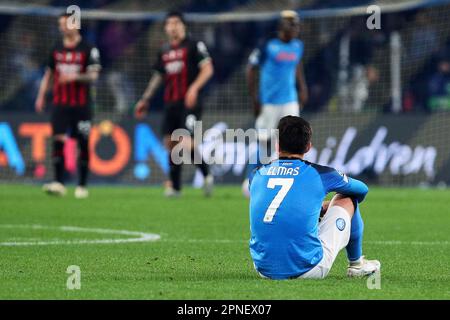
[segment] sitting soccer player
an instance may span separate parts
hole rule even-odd
[[[255,268],[262,277],[273,279],[315,278],[326,278],[340,250],[346,248],[349,265],[346,274],[351,277],[359,277],[369,275],[380,270],[380,262],[376,260],[366,260],[362,254],[363,223],[358,205],[364,200],[369,188],[362,182],[348,177],[332,168],[311,163],[302,159],[311,147],[312,128],[308,122],[298,116],[285,116],[278,124],[279,135],[278,144],[279,159],[269,164],[260,167],[254,171],[250,181],[250,221],[251,229],[250,250]],[[330,202],[323,202],[324,196],[333,191],[337,193]],[[319,218],[324,211],[324,215],[319,223]]]

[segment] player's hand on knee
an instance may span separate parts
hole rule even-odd
[[[148,101],[141,99],[137,102],[134,112],[136,118],[138,119],[142,119],[145,115],[147,112],[149,105]]]

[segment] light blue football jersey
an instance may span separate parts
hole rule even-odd
[[[259,66],[260,70],[259,91],[259,96],[261,104],[269,104],[280,105],[298,101],[298,97],[296,85],[296,71],[297,67],[300,62],[303,55],[304,47],[303,42],[298,39],[294,39],[289,42],[284,42],[277,38],[273,38],[260,47],[253,51],[249,58],[249,64],[252,66]]]
[[[321,261],[323,254],[321,243],[318,237],[319,217],[323,200],[327,193],[334,191],[351,196],[360,203],[368,192],[368,187],[362,182],[348,177],[332,168],[313,164],[303,160],[287,158],[281,158],[255,170],[250,180],[250,227],[251,231],[250,252],[256,268],[264,276],[274,279],[286,279],[299,276],[313,268]]]

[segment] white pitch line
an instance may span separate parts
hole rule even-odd
[[[425,246],[430,246],[439,245],[443,246],[450,245],[450,241],[408,241],[392,240],[389,240],[385,241],[370,241],[364,242],[368,244],[383,245],[406,245]]]
[[[35,224],[31,225],[0,224],[0,228],[17,229],[50,230],[66,232],[81,232],[103,234],[110,234],[132,236],[135,238],[115,239],[69,240],[33,241],[18,241],[0,242],[0,246],[21,246],[44,245],[60,245],[64,244],[68,245],[87,244],[113,244],[124,243],[147,242],[160,240],[164,242],[201,243],[248,243],[248,240],[238,239],[203,239],[165,238],[161,239],[161,236],[157,234],[134,231],[97,228],[90,228],[70,226],[47,226]],[[383,245],[389,245],[393,246],[400,245],[427,246],[445,246],[450,245],[450,241],[412,241],[390,240],[380,240],[378,241],[365,241],[364,244]]]
[[[0,228],[17,229],[50,230],[54,230],[64,232],[81,232],[101,234],[109,234],[133,236],[133,238],[117,239],[109,239],[63,240],[37,241],[20,241],[0,242],[0,246],[13,246],[56,245],[98,244],[109,244],[128,243],[145,242],[156,241],[161,239],[160,235],[151,233],[147,233],[135,231],[94,228],[89,228],[69,226],[56,226],[30,225],[24,225],[2,224]]]
[[[387,245],[403,245],[426,246],[432,246],[439,245],[443,246],[450,245],[450,241],[410,241],[390,240],[385,241],[365,241],[364,244]],[[165,238],[160,241],[167,242],[173,242],[196,243],[248,243],[248,240],[241,240],[235,239],[237,240],[227,239],[169,239]]]
[[[248,240],[242,240],[222,239],[171,239],[164,238],[160,240],[163,242],[176,242],[195,243],[248,243]]]

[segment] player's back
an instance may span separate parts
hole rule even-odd
[[[306,272],[322,260],[322,248],[318,235],[318,224],[322,201],[326,194],[319,171],[322,167],[297,159],[280,159],[258,169],[253,176],[250,187],[250,220],[252,237],[250,241],[250,250],[257,270],[264,275],[274,279],[282,279],[297,276]]]

